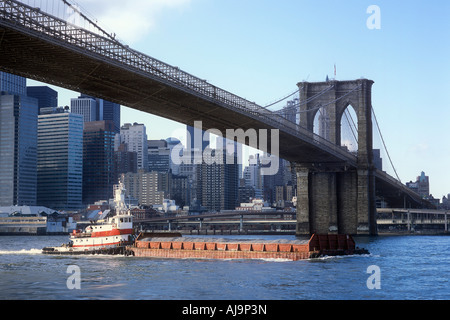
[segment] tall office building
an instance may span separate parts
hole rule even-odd
[[[119,141],[116,141],[116,147],[122,143],[128,144],[128,151],[137,152],[137,163],[138,169],[148,169],[148,143],[147,138],[146,129],[145,125],[136,123],[133,124],[127,123],[122,126],[120,130]]]
[[[167,141],[163,140],[148,140],[148,171],[166,172],[170,172],[170,150],[167,145]]]
[[[406,186],[411,189],[417,193],[422,197],[425,198],[430,196],[429,176],[426,176],[424,172],[422,171],[420,176],[417,177],[415,182],[409,181],[411,182],[406,183]]]
[[[26,82],[26,78],[11,74],[3,72],[0,71],[0,92],[5,92],[10,94],[25,95],[27,94]]]
[[[286,105],[282,110],[282,116],[289,121],[293,123],[298,123],[297,109],[299,108],[299,99],[297,98],[294,99],[289,101],[288,100]]]
[[[38,181],[37,201],[38,205],[60,210],[76,210],[82,208],[83,154],[83,119],[82,115],[70,113],[61,107],[50,113],[39,115],[38,120]]]
[[[261,162],[258,154],[254,155],[250,155],[249,160],[249,166],[246,166],[244,170],[243,175],[245,182],[245,186],[253,188],[255,192],[255,197],[261,199],[263,198],[263,177],[261,174]]]
[[[103,120],[112,121],[114,124],[114,132],[116,133],[120,133],[121,110],[121,106],[119,104],[104,100],[103,101]]]
[[[94,121],[94,122],[84,122],[83,139],[83,204],[89,204],[99,200],[107,200],[113,197],[113,185],[117,184],[115,171],[114,158],[114,140],[115,138],[114,125],[112,121]]]
[[[204,156],[204,161],[201,167],[201,180],[202,186],[201,190],[202,194],[201,202],[204,207],[210,210],[218,211],[223,210],[233,210],[238,204],[238,188],[239,166],[237,165],[236,154],[224,154],[224,163],[216,163],[212,160],[216,155],[217,152],[221,152],[224,150],[216,149],[210,150],[212,149],[206,148]],[[232,157],[235,159],[229,159],[226,161],[226,157]]]
[[[151,172],[147,172],[141,169],[136,173],[129,172],[120,175],[120,180],[124,183],[126,195],[137,199],[140,205],[149,206],[162,204],[166,194],[162,189],[164,189],[164,186],[162,186],[161,180],[164,179],[164,174],[153,171]]]
[[[117,178],[119,178],[120,174],[130,172],[137,173],[137,156],[136,152],[128,151],[128,147],[125,143],[121,143],[117,149],[114,153],[114,159],[116,170]]]
[[[90,121],[112,121],[114,124],[114,133],[120,133],[120,122],[121,110],[119,104],[108,101],[98,98],[93,97],[85,94],[81,94],[78,98],[71,99],[71,105],[73,113],[77,113],[85,115],[85,122]]]
[[[36,205],[37,187],[37,126],[38,104],[37,99],[26,97],[26,79],[21,77],[0,72],[0,182],[0,206],[23,205]]]
[[[75,114],[78,114],[83,115],[83,121],[86,122],[96,121],[98,120],[97,113],[97,104],[96,100],[90,97],[87,97],[81,96],[78,98],[72,98],[71,101],[71,112]]]
[[[197,148],[195,138],[197,138],[198,139],[197,144],[202,147],[201,148],[202,153],[210,144],[210,136],[209,132],[206,132],[197,128],[187,125],[186,132],[187,133],[186,148],[188,150],[194,151],[193,149]]]
[[[55,110],[58,106],[58,92],[54,90],[47,86],[29,86],[25,89],[27,89],[27,96],[35,98],[38,100],[38,109],[40,114],[42,108],[51,108]]]

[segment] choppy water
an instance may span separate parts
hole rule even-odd
[[[450,236],[402,236],[363,238],[356,238],[357,245],[368,249],[371,254],[360,256],[334,257],[301,261],[227,260],[187,260],[157,259],[117,256],[52,256],[41,254],[41,248],[67,242],[66,236],[14,237],[0,237],[0,299],[42,299],[46,300],[71,299],[131,299],[192,300],[282,300],[329,299],[450,299]],[[372,273],[368,273],[369,266],[378,266],[380,289],[369,289],[367,283]],[[74,274],[68,271],[71,265],[79,268],[80,289],[68,289],[68,279]]]

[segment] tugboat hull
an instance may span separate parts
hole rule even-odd
[[[67,247],[46,247],[42,249],[42,254],[55,255],[93,255],[97,254],[110,255],[129,255],[129,251],[126,249],[126,245],[122,245],[124,246],[89,249],[82,249]]]

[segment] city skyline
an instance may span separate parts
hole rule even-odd
[[[450,44],[439,35],[450,26],[445,14],[450,8],[448,3],[432,6],[413,1],[406,4],[377,1],[381,18],[380,29],[369,29],[366,22],[371,17],[367,10],[372,3],[365,1],[348,1],[344,3],[325,1],[311,3],[303,1],[278,3],[249,1],[245,2],[230,1],[225,3],[193,0],[158,3],[156,10],[152,5],[133,2],[123,5],[115,1],[108,1],[108,10],[102,10],[102,1],[77,1],[85,8],[126,43],[134,48],[207,80],[213,84],[264,106],[296,89],[296,83],[303,81],[324,81],[327,76],[340,80],[364,77],[375,81],[373,92],[373,106],[392,160],[403,184],[413,179],[423,170],[430,178],[430,191],[437,199],[449,193],[448,183],[450,176],[445,165],[450,159],[450,151],[445,148],[445,121],[449,116],[448,106],[450,81],[446,75],[450,69],[449,59]],[[122,107],[122,123],[139,121],[147,126],[149,139],[165,139],[171,136],[182,137],[186,131],[184,125]],[[374,147],[382,149],[386,172],[395,176],[378,137],[378,133],[374,132]],[[69,90],[60,94],[60,105],[68,105]],[[131,23],[128,17],[135,5],[142,6]],[[321,37],[316,39],[315,32],[301,32],[314,29]],[[280,109],[283,105],[275,105],[271,110]],[[139,26],[139,32],[132,32]]]

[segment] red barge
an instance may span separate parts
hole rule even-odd
[[[199,238],[183,237],[179,234],[170,233],[166,234],[157,234],[141,233],[132,246],[127,246],[126,252],[137,257],[192,259],[280,259],[296,261],[304,259],[317,258],[323,256],[329,256],[363,254],[367,254],[368,250],[357,248],[351,235],[319,235],[315,234],[308,240],[255,240]]]

